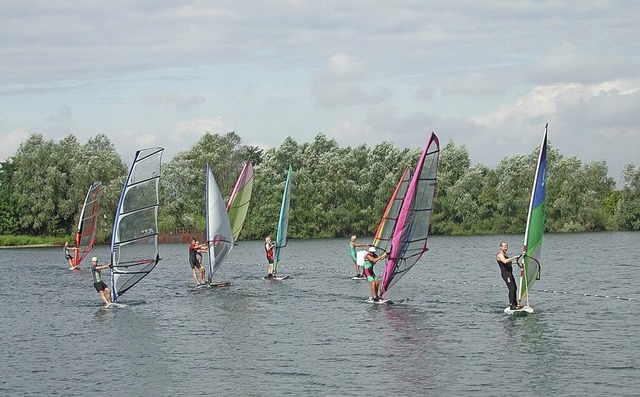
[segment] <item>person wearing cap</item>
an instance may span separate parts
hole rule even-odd
[[[379,261],[387,257],[386,251],[383,255],[379,256],[376,253],[376,247],[370,247],[366,256],[365,255],[364,270],[364,274],[367,278],[367,281],[370,283],[373,300],[376,302],[380,300],[379,293],[378,294],[379,286],[379,281],[373,270],[373,266]]]
[[[94,283],[94,287],[99,294],[103,302],[108,306],[111,302],[111,292],[108,286],[102,280],[101,271],[111,266],[112,264],[98,265],[98,258],[94,256],[91,260],[91,270]]]
[[[364,247],[369,245],[367,244],[358,244],[356,241],[356,235],[352,235],[350,241],[350,254],[354,264],[356,273],[355,277],[362,277],[360,266],[357,263],[357,247]]]

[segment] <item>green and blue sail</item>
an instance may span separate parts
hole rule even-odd
[[[519,291],[519,300],[526,298],[532,286],[539,277],[540,271],[540,258],[545,224],[546,190],[545,182],[546,178],[547,154],[547,124],[544,134],[540,149],[535,175],[524,240],[523,249],[523,267],[521,275]]]

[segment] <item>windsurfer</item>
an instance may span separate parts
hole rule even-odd
[[[265,243],[264,247],[269,265],[268,266],[268,271],[267,278],[271,279],[272,277],[273,279],[274,257],[274,251],[275,243],[273,243],[270,236],[265,237]]]
[[[197,259],[199,255],[201,260],[202,257],[202,255],[199,251],[205,246],[198,244],[198,240],[196,238],[192,238],[191,243],[189,247],[189,261],[194,279],[197,285],[204,284],[205,282],[205,269],[202,265],[201,261]],[[199,270],[201,279],[202,281],[200,282],[196,274],[196,268]]]
[[[379,291],[379,279],[375,274],[373,270],[373,266],[379,261],[387,257],[386,251],[383,255],[379,256],[376,253],[376,247],[370,247],[366,256],[365,255],[364,270],[364,274],[367,278],[367,281],[370,283],[372,296],[374,301],[380,301]]]
[[[496,259],[500,269],[502,278],[505,282],[507,286],[510,305],[510,310],[519,310],[522,306],[518,302],[516,296],[517,288],[512,271],[512,262],[518,260],[519,256],[507,257],[508,244],[503,240],[500,244],[500,250],[496,255]]]
[[[356,241],[356,235],[352,235],[350,241],[350,254],[354,264],[356,273],[355,277],[362,277],[361,269],[359,265],[357,263],[357,247],[364,247],[369,245],[367,244],[358,244]]]
[[[78,266],[74,264],[74,263],[73,254],[72,256],[71,251],[77,250],[79,248],[73,247],[69,247],[69,243],[65,240],[64,249],[64,254],[69,263],[70,269],[74,269]]]
[[[101,271],[111,266],[112,264],[98,265],[98,257],[93,257],[91,261],[91,266],[92,276],[94,283],[94,287],[100,295],[102,301],[108,306],[111,302],[111,294],[110,290],[106,284],[102,280],[101,275]]]

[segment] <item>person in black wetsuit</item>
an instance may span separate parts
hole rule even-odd
[[[501,272],[501,276],[507,285],[510,307],[511,310],[521,309],[521,307],[517,300],[517,287],[512,272],[512,264],[515,259],[516,262],[519,256],[507,257],[508,244],[503,240],[500,244],[500,250],[496,255],[496,259]]]

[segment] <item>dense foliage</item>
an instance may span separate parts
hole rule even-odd
[[[160,224],[162,230],[185,227],[205,229],[204,205],[205,163],[210,163],[223,195],[228,196],[245,161],[252,160],[255,172],[253,197],[243,232],[243,239],[260,239],[275,232],[286,172],[290,163],[294,169],[289,234],[292,238],[327,237],[343,237],[351,234],[372,235],[389,197],[403,169],[417,161],[421,148],[400,149],[386,141],[373,146],[341,147],[333,140],[320,133],[309,143],[299,144],[289,136],[279,146],[266,151],[242,144],[241,139],[234,131],[223,135],[206,133],[190,150],[180,153],[162,166]],[[101,133],[82,146],[72,134],[58,142],[45,141],[41,134],[34,134],[21,144],[15,155],[0,164],[0,235],[69,236],[73,234],[87,189],[93,181],[101,181],[105,187],[102,198],[98,240],[109,240],[116,205],[127,169],[107,137]],[[481,164],[471,166],[468,150],[449,141],[442,147],[432,228],[434,234],[523,233],[538,150],[504,158],[493,170]],[[550,145],[548,150],[547,195],[547,231],[640,230],[640,169],[629,163],[624,169],[622,190],[617,190],[603,160],[585,164],[576,157],[564,157]]]

